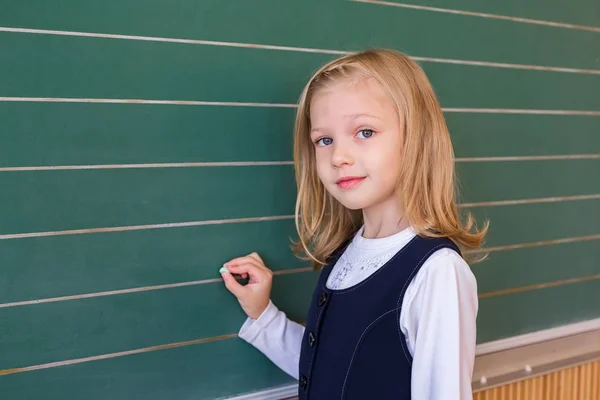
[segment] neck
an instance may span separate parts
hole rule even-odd
[[[366,238],[380,238],[390,236],[403,230],[408,227],[408,222],[404,216],[403,211],[399,205],[396,197],[392,196],[391,198],[382,203],[363,209],[363,219],[365,227],[362,236]]]

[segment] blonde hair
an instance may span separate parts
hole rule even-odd
[[[463,249],[475,249],[480,247],[488,228],[487,222],[482,230],[477,230],[472,216],[469,212],[463,225],[460,220],[455,202],[455,177],[454,154],[448,129],[438,100],[430,83],[423,70],[407,56],[395,51],[384,49],[372,49],[339,58],[324,65],[314,74],[305,87],[300,97],[296,116],[294,136],[294,162],[297,187],[297,198],[295,210],[295,220],[299,241],[295,243],[294,250],[300,258],[311,260],[315,270],[327,263],[328,258],[356,232],[363,222],[361,210],[348,210],[327,192],[317,175],[314,146],[310,138],[310,105],[315,93],[333,84],[343,81],[362,78],[374,78],[382,87],[394,105],[403,124],[404,137],[401,152],[401,168],[397,192],[406,220],[418,235],[426,237],[448,237]]]

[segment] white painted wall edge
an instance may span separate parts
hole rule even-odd
[[[600,330],[600,318],[577,323],[565,325],[554,328],[532,332],[530,333],[480,344],[476,347],[476,356],[492,353],[551,340],[596,330]]]
[[[476,356],[480,356],[496,352],[512,349],[519,347],[556,339],[600,329],[600,318],[596,319],[570,324],[548,329],[480,344],[476,347]],[[297,384],[293,384],[281,387],[230,398],[230,400],[279,400],[296,396],[298,388]]]

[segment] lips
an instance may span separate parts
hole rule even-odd
[[[337,180],[336,183],[341,189],[345,189],[345,190],[354,188],[360,184],[366,177],[361,177],[347,176],[349,177],[344,177]]]

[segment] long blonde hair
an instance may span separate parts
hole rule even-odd
[[[294,138],[294,160],[297,191],[295,218],[299,241],[295,243],[294,250],[299,257],[310,260],[314,268],[318,269],[326,263],[328,258],[356,232],[363,222],[360,210],[353,211],[346,208],[328,193],[318,178],[313,144],[310,138],[310,103],[316,92],[339,81],[363,78],[375,78],[393,103],[403,124],[404,139],[402,149],[398,149],[402,161],[397,193],[407,221],[418,235],[428,237],[449,237],[462,249],[475,249],[480,247],[488,228],[488,223],[478,232],[471,214],[467,213],[465,222],[461,223],[455,202],[455,177],[454,154],[449,133],[440,104],[428,79],[422,69],[408,57],[396,51],[384,49],[372,49],[339,58],[324,65],[314,74],[305,87],[300,97],[296,116]]]

